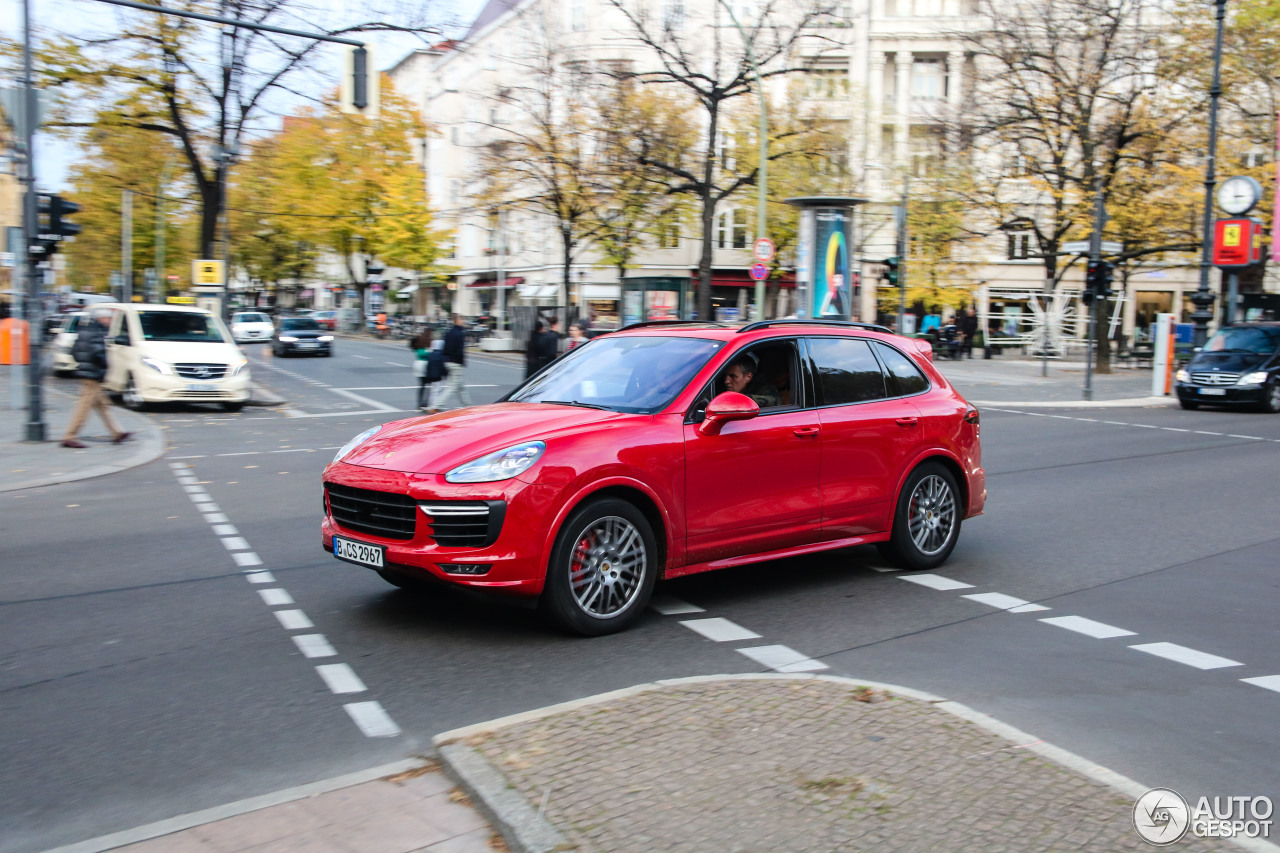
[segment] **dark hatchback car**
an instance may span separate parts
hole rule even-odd
[[[1225,326],[1213,335],[1206,344],[1175,376],[1175,385],[1180,404],[1185,409],[1196,409],[1203,405],[1250,406],[1272,413],[1280,412],[1280,322],[1262,322]]]
[[[333,335],[322,327],[315,319],[294,317],[280,320],[271,339],[273,355],[282,356],[299,354],[331,356],[333,352]]]

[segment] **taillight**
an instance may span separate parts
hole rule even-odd
[[[979,411],[975,407],[971,407],[966,410],[964,418],[965,423],[976,425],[978,425],[980,421]]]

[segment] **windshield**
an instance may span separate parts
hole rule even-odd
[[[576,348],[510,394],[506,400],[522,402],[549,402],[593,406],[620,412],[651,414],[664,409],[723,345],[720,341],[692,338],[638,337],[600,337]]]
[[[1259,354],[1270,354],[1280,348],[1280,327],[1229,327],[1220,330],[1211,338],[1205,348],[1205,352],[1247,352]]]
[[[232,322],[243,323],[267,323],[271,321],[263,314],[259,313],[243,313],[235,315]]]
[[[320,326],[315,320],[308,318],[293,318],[281,320],[281,329],[290,331],[305,330],[319,330]]]
[[[151,341],[194,342],[224,342],[224,337],[211,316],[205,314],[184,312],[145,311],[138,314],[144,340]]]

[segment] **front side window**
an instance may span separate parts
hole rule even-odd
[[[143,340],[150,341],[191,342],[224,342],[224,337],[212,317],[204,314],[181,312],[145,311],[137,313]]]
[[[877,342],[874,346],[885,366],[888,396],[909,396],[928,390],[929,382],[916,365],[905,355],[893,347]]]
[[[886,398],[884,375],[866,340],[851,338],[815,338],[810,341],[811,358],[815,372],[820,406],[862,402]]]
[[[696,338],[654,337],[649,336],[621,337],[600,337],[573,350],[508,395],[505,400],[514,402],[549,403],[595,407],[619,412],[653,414],[665,408],[722,346],[722,342]]]

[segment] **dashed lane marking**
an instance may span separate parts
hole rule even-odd
[[[1133,636],[1137,633],[1082,617],[1081,616],[1069,616],[1041,618],[1039,621],[1098,639],[1105,639],[1124,636]]]
[[[709,639],[718,642],[736,641],[750,639],[757,639],[762,636],[721,617],[681,621],[681,624]]]
[[[917,584],[941,591],[948,591],[958,589],[974,588],[972,584],[965,583],[935,574],[924,573],[912,575],[898,575],[899,579]]]
[[[1243,682],[1277,692],[1280,692],[1280,675],[1267,676],[1241,679]]]
[[[1102,420],[1084,417],[1061,415],[995,407],[984,407],[985,411],[997,412],[1035,417],[1046,417],[1058,419],[1126,427],[1163,430],[1167,431],[1246,440],[1280,443],[1280,438],[1269,438],[1261,436],[1223,433],[1214,431],[1200,430],[1109,420]]]
[[[1243,663],[1222,657],[1202,652],[1183,646],[1167,642],[1158,642],[1149,644],[1133,645],[1130,648],[1203,670],[1215,669],[1243,665]]]
[[[661,615],[675,615],[706,612],[703,608],[693,605],[670,596],[658,595],[651,598],[649,606]]]
[[[262,565],[262,560],[204,490],[187,462],[169,461],[171,470],[196,507],[201,510],[212,531],[227,549],[237,565],[243,568],[246,581],[254,585],[277,584],[271,572],[255,568]],[[370,737],[394,737],[402,732],[376,700],[344,704],[343,708],[363,734]],[[365,692],[367,688],[351,668],[345,663],[317,665],[316,670],[333,694],[342,695]],[[321,633],[291,634],[291,638],[298,650],[307,658],[336,657],[337,651]],[[314,629],[314,624],[302,609],[293,608],[271,610],[283,629],[290,632]],[[278,585],[256,589],[260,598],[267,607],[292,607],[296,602],[286,589]],[[286,452],[300,452],[301,449],[290,449]]]
[[[784,645],[769,645],[765,646],[740,648],[735,650],[762,665],[779,672],[790,673],[815,671],[829,669],[828,665],[820,661],[812,659]]]
[[[1027,606],[1030,602],[997,592],[964,595],[963,598],[975,601],[1002,610],[1010,610]]]

